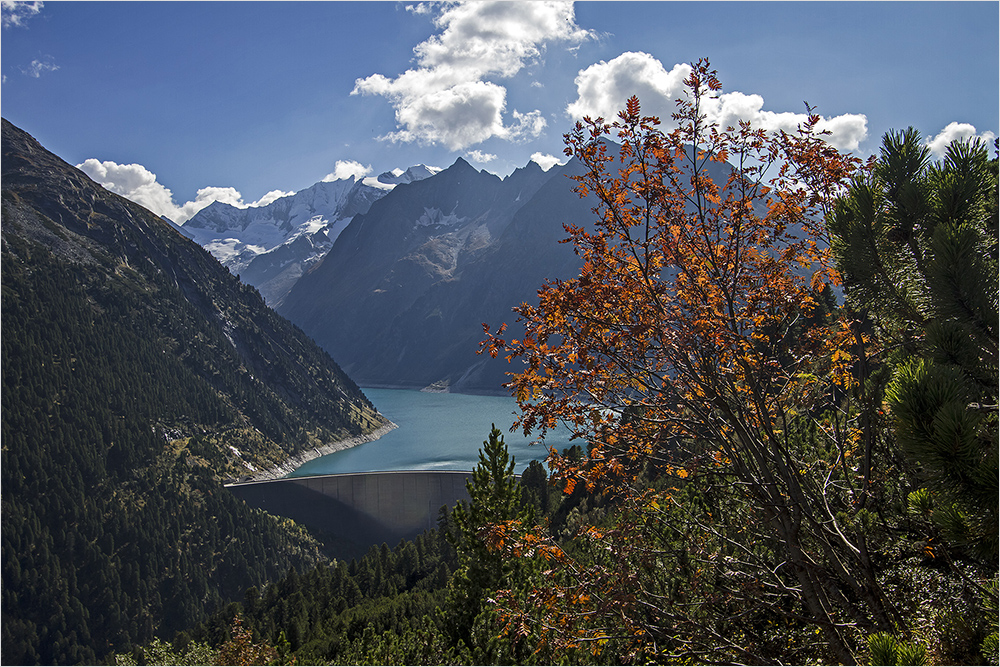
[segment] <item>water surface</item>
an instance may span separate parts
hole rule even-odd
[[[521,432],[510,433],[509,429],[515,418],[517,406],[513,398],[507,397],[421,392],[412,390],[367,388],[362,390],[382,413],[399,426],[378,440],[309,461],[291,473],[288,477],[341,473],[405,470],[471,470],[478,464],[478,452],[494,423],[502,432],[509,451],[515,459],[515,472],[521,473],[531,459],[544,460],[550,444],[560,450],[570,445],[568,433],[550,434],[545,445],[531,445],[532,438],[525,438]]]

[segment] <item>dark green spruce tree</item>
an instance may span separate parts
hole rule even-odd
[[[451,516],[452,531],[448,535],[458,554],[458,568],[450,582],[447,601],[444,611],[453,646],[468,648],[474,664],[493,664],[501,662],[523,662],[518,656],[508,653],[513,650],[506,641],[498,641],[493,606],[488,600],[497,590],[515,587],[530,578],[530,562],[526,559],[507,559],[487,546],[484,533],[492,527],[514,520],[532,526],[535,520],[533,504],[525,502],[520,483],[513,473],[515,462],[509,453],[500,430],[493,425],[488,439],[479,453],[479,462],[467,484],[471,503],[460,502]]]

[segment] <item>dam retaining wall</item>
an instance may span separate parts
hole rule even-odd
[[[471,477],[471,472],[449,471],[397,471],[325,475],[229,484],[227,488],[250,505],[276,515],[288,517],[341,544],[346,551],[362,553],[370,546],[384,542],[394,546],[401,539],[414,537],[425,530],[436,527],[440,508],[444,505],[451,507],[459,500],[470,500],[465,484]]]

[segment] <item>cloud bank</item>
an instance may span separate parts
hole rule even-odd
[[[473,161],[480,164],[485,164],[494,161],[497,157],[495,154],[487,153],[477,150],[472,150],[467,153],[467,156]]]
[[[676,64],[668,72],[659,60],[644,52],[627,52],[607,62],[602,61],[580,71],[575,80],[578,95],[576,100],[567,106],[567,114],[575,119],[602,117],[610,121],[616,118],[630,96],[638,95],[644,114],[659,116],[666,130],[675,127],[670,115],[676,110],[675,101],[685,94],[683,81],[691,72],[690,64]],[[722,127],[737,126],[739,120],[749,120],[754,126],[770,131],[783,130],[790,133],[808,118],[805,113],[765,111],[763,98],[759,95],[734,92],[720,94],[716,99],[704,101],[704,109],[710,120],[718,122]],[[854,151],[867,136],[867,117],[860,114],[846,114],[830,118],[822,118],[818,126],[818,130],[827,130],[831,133],[827,140],[838,149]]]
[[[548,154],[544,154],[540,152],[535,152],[530,157],[531,161],[535,162],[541,167],[543,171],[547,171],[554,166],[562,163],[559,157]]]
[[[246,208],[266,205],[280,198],[295,193],[272,190],[256,201],[248,204],[243,202],[241,193],[233,187],[205,187],[197,191],[195,200],[179,205],[175,203],[171,190],[158,182],[155,174],[139,164],[118,164],[112,161],[101,162],[93,157],[76,166],[109,191],[123,196],[159,215],[167,218],[178,224],[182,224],[216,200],[240,208]]]
[[[452,150],[461,150],[496,137],[510,142],[537,137],[547,123],[539,110],[524,112],[513,110],[505,120],[507,89],[488,78],[507,79],[540,59],[549,43],[577,44],[590,37],[592,33],[577,27],[572,2],[485,2],[447,3],[433,22],[441,31],[414,48],[416,66],[393,79],[378,73],[356,81],[351,95],[377,95],[385,97],[394,108],[398,130],[384,137],[393,141],[441,144]],[[430,14],[433,10],[427,5],[421,4],[407,9],[416,13]]]

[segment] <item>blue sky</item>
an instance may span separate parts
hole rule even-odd
[[[609,115],[636,91],[647,110],[668,115],[686,64],[705,56],[719,72],[725,94],[714,113],[721,119],[749,118],[770,128],[793,126],[807,101],[824,117],[836,144],[864,156],[876,151],[884,131],[914,126],[939,150],[952,137],[997,135],[1000,68],[1000,3],[726,2],[437,3],[345,2],[3,2],[1,114],[69,162],[81,165],[105,185],[181,222],[214,198],[248,206],[338,175],[371,175],[420,163],[446,168],[460,155],[478,168],[504,175],[535,157],[542,165],[562,155],[562,136],[582,113]]]

